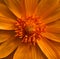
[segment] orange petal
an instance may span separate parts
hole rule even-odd
[[[52,23],[48,24],[47,23],[46,31],[53,33],[60,33],[60,19]],[[52,29],[52,30],[51,31],[51,29]]]
[[[44,18],[48,16],[55,8],[56,10],[57,5],[58,7],[59,1],[60,0],[41,0],[35,11],[35,15],[40,16],[40,18]]]
[[[57,13],[43,20],[42,21],[46,24],[51,24],[53,22],[58,21],[56,20],[60,19],[60,12]]]
[[[9,31],[0,30],[0,43],[10,39],[11,36],[12,38],[13,34],[14,33],[11,31]],[[9,33],[11,32],[12,32],[13,33]]]
[[[0,29],[7,30],[14,30],[14,28],[15,30],[14,25],[16,21],[12,19],[4,17],[0,17]]]
[[[41,33],[42,36],[54,41],[59,42],[60,42],[60,37],[57,36],[51,33],[45,32],[46,33]]]
[[[47,29],[45,29],[49,32],[54,33],[60,33],[60,27],[47,27]]]
[[[22,0],[11,0],[13,1],[9,0],[4,0],[4,1],[9,9],[19,18],[25,14],[24,1]]]
[[[50,42],[56,51],[59,58],[57,59],[60,59],[60,43],[55,42],[51,41]]]
[[[32,16],[32,15],[36,8],[39,2],[39,0],[25,0],[26,14],[28,16]]]
[[[16,19],[16,18],[13,13],[9,10],[7,6],[1,3],[0,4],[0,16],[7,17],[9,18]]]
[[[48,32],[55,33],[60,33],[60,27],[48,27],[47,30]]]
[[[20,45],[14,55],[13,59],[42,59],[46,58],[39,48],[37,47],[39,46],[35,46],[28,44],[22,44],[24,45]]]
[[[54,59],[52,58],[57,59],[58,59],[58,57],[55,50],[54,49],[47,40],[48,39],[42,38],[39,40],[37,40],[37,43],[38,45],[46,56],[49,58],[47,59]]]
[[[60,20],[60,3],[59,3],[56,9],[49,15],[48,16],[47,18],[43,20],[46,24],[51,24],[53,22],[58,21],[59,18]]]
[[[4,1],[2,0],[0,0],[0,3]]]
[[[7,56],[13,52],[17,47],[18,44],[16,40],[13,40],[15,39],[11,37],[10,40],[8,40],[0,45],[0,58],[3,58]]]

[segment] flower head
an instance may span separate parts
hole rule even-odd
[[[12,59],[48,59],[46,58],[51,59],[60,59],[60,25],[59,27],[60,23],[60,0],[3,0],[3,1],[1,0],[0,3],[0,58],[4,58],[13,53],[14,50],[14,54]]]

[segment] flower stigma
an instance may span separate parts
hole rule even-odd
[[[15,30],[16,34],[15,36],[23,39],[22,40],[21,42],[27,43],[31,43],[35,45],[36,44],[36,40],[41,38],[41,32],[45,32],[45,28],[46,28],[45,24],[37,17],[36,18],[34,17],[28,17],[24,19],[21,18],[17,19],[17,21],[15,25],[16,26]]]

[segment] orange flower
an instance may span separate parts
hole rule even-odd
[[[0,2],[0,58],[4,58],[11,54],[14,50],[15,52],[12,59],[48,59],[46,58],[51,59],[60,59],[60,0],[2,0],[4,1],[0,0],[3,2]]]

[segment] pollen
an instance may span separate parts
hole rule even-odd
[[[36,40],[41,38],[41,32],[45,32],[46,25],[37,17],[28,17],[24,19],[20,18],[18,18],[16,24],[15,25],[16,29],[15,27],[15,33],[16,33],[15,37],[18,37],[22,39],[22,41],[20,42],[27,43],[31,43],[35,45],[36,44]]]

